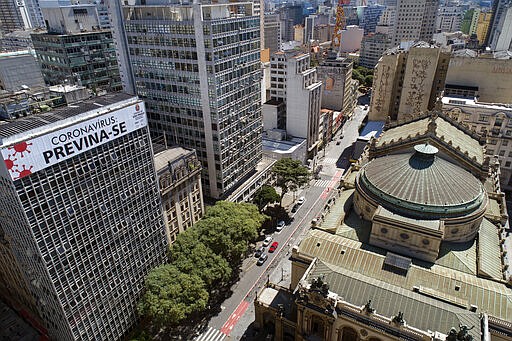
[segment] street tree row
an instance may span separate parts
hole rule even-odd
[[[266,218],[255,205],[247,203],[236,203],[220,201],[213,206],[208,208],[204,217],[191,228],[179,234],[169,252],[169,262],[154,269],[148,274],[145,284],[145,292],[138,306],[139,311],[147,323],[156,327],[175,326],[192,317],[199,317],[205,311],[211,300],[210,293],[216,292],[231,284],[231,280],[237,277],[240,265],[248,250],[249,244],[257,238],[260,229]]]

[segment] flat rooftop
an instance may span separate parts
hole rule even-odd
[[[508,104],[494,103],[479,102],[475,100],[475,98],[464,97],[448,96],[442,96],[442,103],[449,105],[462,105],[471,106],[489,109],[504,110],[508,110],[512,112],[512,106]]]
[[[112,110],[134,103],[139,100],[136,96],[123,93],[112,93],[102,96],[93,98],[65,107],[55,108],[48,112],[33,114],[29,116],[17,119],[0,125],[0,146],[17,142],[6,139],[12,137],[15,139],[25,140],[29,138],[47,133],[54,130],[59,129],[96,116],[100,111],[104,111],[109,106],[113,106],[107,110]],[[59,121],[65,121],[61,125]],[[119,106],[113,105],[119,103]]]
[[[167,167],[169,163],[183,156],[190,155],[193,151],[191,150],[176,146],[172,146],[162,151],[157,151],[157,147],[156,149],[154,145],[154,150],[155,154],[154,158],[155,166],[157,172],[162,169]]]

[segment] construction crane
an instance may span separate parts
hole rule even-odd
[[[338,3],[336,13],[336,22],[331,42],[331,46],[334,47],[340,47],[341,41],[342,30],[345,28],[346,24],[346,19],[343,6],[349,4],[351,0],[338,0]]]

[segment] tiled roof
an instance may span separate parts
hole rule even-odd
[[[378,279],[369,277],[363,274],[319,261],[309,276],[310,280],[321,276],[325,282],[329,284],[329,290],[335,292],[345,300],[357,306],[363,306],[371,299],[375,313],[389,317],[395,316],[400,311],[404,313],[404,319],[408,325],[423,330],[438,331],[447,334],[452,327],[458,328],[460,323],[474,328],[469,333],[476,339],[480,339],[480,320],[478,314],[455,306],[414,292],[410,290],[391,285]]]
[[[499,280],[503,278],[502,270],[501,255],[498,232],[496,226],[486,219],[484,218],[481,224],[478,241],[478,271],[479,275],[493,278]]]
[[[463,154],[467,153],[469,160],[474,158],[477,163],[482,164],[484,160],[484,150],[477,139],[472,137],[469,131],[465,132],[462,127],[458,127],[440,116],[436,116],[434,120],[436,125],[434,134],[432,137],[432,144],[436,145],[436,141],[439,143],[443,142],[451,145],[451,149],[458,150]],[[409,122],[400,124],[396,126],[388,128],[384,134],[376,141],[375,147],[380,148],[390,144],[396,144],[409,139],[425,137],[429,134],[428,127],[431,120],[430,116]]]
[[[465,214],[478,208],[485,199],[485,192],[480,181],[467,171],[455,164],[434,155],[424,157],[420,152],[389,155],[375,158],[362,169],[359,183],[385,204],[401,207],[420,219],[426,214],[432,214],[439,216],[458,214]]]
[[[506,321],[512,320],[512,289],[508,288],[502,283],[478,277],[468,273],[448,268],[439,264],[422,266],[421,262],[414,261],[405,276],[401,274],[388,271],[383,268],[385,256],[371,251],[373,248],[358,241],[349,239],[318,230],[312,230],[303,240],[299,247],[299,253],[314,257],[324,262],[343,269],[362,274],[369,278],[377,279],[385,283],[387,287],[398,287],[410,292],[414,286],[423,288],[423,292],[433,292],[440,296],[439,302],[444,297],[451,297],[455,300],[467,302],[467,307],[475,304],[478,308],[478,312],[487,312],[491,315]],[[344,296],[344,292],[338,294]]]

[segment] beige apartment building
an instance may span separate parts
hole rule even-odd
[[[379,61],[375,69],[373,84],[373,92],[369,114],[369,120],[384,121],[389,117],[393,120],[401,120],[412,117],[417,113],[433,109],[435,104],[443,89],[450,57],[449,53],[436,46],[423,42],[417,42],[407,49],[397,47],[387,51]]]
[[[204,214],[204,205],[201,181],[201,173],[202,169],[201,164],[196,155],[196,151],[187,149],[180,147],[173,147],[165,149],[161,146],[154,146],[156,149],[154,158],[160,189],[165,220],[169,242],[171,244],[175,241],[178,234],[193,226]]]
[[[486,155],[497,157],[500,163],[500,183],[504,189],[512,189],[512,105],[507,105],[479,102],[474,99],[455,97],[443,97],[443,111],[454,119],[464,124],[481,135],[485,136],[487,141]]]

